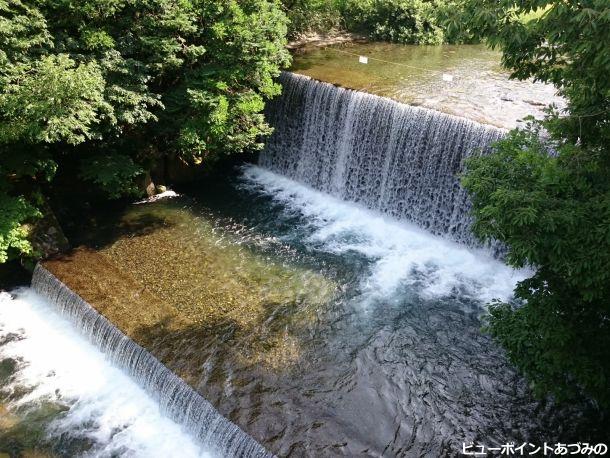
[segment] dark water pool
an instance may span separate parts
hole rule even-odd
[[[172,340],[176,362],[187,350],[191,383],[222,412],[274,453],[295,456],[456,456],[464,443],[472,441],[494,446],[508,442],[582,441],[603,435],[603,428],[587,405],[560,410],[549,400],[535,401],[526,383],[507,362],[501,350],[480,331],[485,302],[493,298],[509,298],[513,286],[525,273],[512,270],[482,252],[475,252],[320,193],[258,167],[248,166],[231,178],[182,189],[184,196],[133,206],[111,222],[115,232],[103,227],[104,238],[90,241],[105,256],[185,317],[200,331],[196,340],[160,334],[159,342]]]

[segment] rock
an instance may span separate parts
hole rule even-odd
[[[54,213],[49,205],[45,202],[40,209],[43,215],[41,219],[37,220],[32,229],[31,234],[31,242],[34,249],[44,258],[46,258],[52,255],[63,252],[69,249],[69,243]]]
[[[146,172],[139,180],[138,185],[139,189],[146,193],[147,196],[150,197],[156,194],[155,185],[151,178],[150,172]]]
[[[149,197],[150,197],[156,194],[155,185],[153,181],[149,172],[147,172],[140,176],[137,180],[137,185],[139,190],[143,192]]]
[[[547,103],[540,101],[525,99],[524,102],[530,105],[534,106],[543,107],[547,105]]]
[[[313,32],[301,34],[301,35],[287,44],[287,48],[290,50],[304,50],[319,47],[323,47],[335,44],[356,42],[363,43],[368,41],[365,37],[357,34],[338,31],[331,31],[327,33],[321,33]]]
[[[156,189],[156,193],[159,194],[163,193],[167,191],[167,187],[164,185],[158,185],[154,188]]]
[[[155,195],[155,187],[153,182],[151,182],[145,189],[147,196],[151,197]]]

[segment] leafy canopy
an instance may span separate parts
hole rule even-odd
[[[367,36],[371,39],[412,44],[430,44],[453,43],[472,41],[472,36],[455,30],[449,31],[446,26],[447,20],[462,9],[463,0],[283,0],[282,2],[290,20],[289,33],[290,38],[297,38],[302,34],[310,32],[326,33],[344,30]]]
[[[69,179],[82,179],[102,189],[112,198],[134,191],[137,176],[166,156],[178,157],[191,164],[200,164],[219,155],[261,148],[261,138],[271,131],[262,114],[265,101],[279,93],[280,89],[273,79],[290,59],[285,48],[286,18],[275,0],[55,0],[0,0],[0,187],[2,194],[3,221],[0,225],[0,261],[4,260],[9,244],[24,254],[31,254],[23,224],[37,217],[35,195],[48,195],[52,188],[47,184],[55,172],[62,173],[62,164],[79,164],[80,170]]]
[[[516,267],[533,266],[536,274],[518,285],[515,292],[520,305],[491,303],[488,329],[506,348],[510,357],[526,374],[539,394],[552,393],[562,400],[584,393],[605,407],[610,407],[610,148],[610,79],[610,6],[608,2],[591,0],[582,2],[485,0],[469,3],[465,22],[477,34],[503,49],[503,61],[517,79],[531,78],[555,84],[568,103],[566,112],[551,111],[544,121],[513,132],[496,144],[494,154],[469,159],[463,183],[472,195],[475,231],[482,239],[495,238],[507,244],[507,261]]]
[[[105,82],[101,71],[96,62],[78,64],[64,54],[43,57],[31,65],[27,72],[7,79],[3,92],[0,96],[0,111],[5,122],[0,127],[0,137],[3,143],[24,142],[33,144],[63,142],[74,146],[95,136],[95,126],[112,113],[112,106],[104,100]]]

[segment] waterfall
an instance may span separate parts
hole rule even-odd
[[[238,427],[219,413],[213,406],[145,349],[133,341],[83,299],[71,290],[39,263],[34,270],[31,286],[36,292],[44,297],[57,308],[61,315],[69,320],[116,365],[127,373],[160,404],[163,413],[186,429],[189,433],[219,456],[236,457],[273,457],[262,446]]]
[[[340,198],[415,224],[430,232],[470,246],[479,245],[471,232],[470,201],[466,191],[460,185],[458,176],[467,155],[488,153],[491,143],[503,136],[502,130],[458,117],[396,102],[386,98],[338,87],[285,71],[280,77],[284,94],[267,105],[267,117],[275,129],[259,159],[261,166]]]

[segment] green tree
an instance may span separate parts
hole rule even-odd
[[[372,39],[402,43],[421,44],[442,44],[444,40],[444,32],[439,20],[440,6],[443,2],[424,0],[345,0],[343,7],[347,24],[350,29],[369,35]]]
[[[86,180],[101,188],[110,198],[136,191],[135,180],[146,168],[164,156],[174,156],[192,164],[200,164],[220,155],[261,148],[261,139],[271,131],[262,114],[265,101],[279,93],[280,89],[273,79],[290,60],[285,48],[286,18],[276,0],[82,0],[0,0],[0,189],[3,214],[0,223],[0,261],[6,258],[8,247],[15,253],[32,254],[25,224],[40,216],[36,209],[60,163],[80,163],[80,171],[73,178]]]
[[[447,23],[452,23],[458,12],[462,11],[464,0],[281,0],[290,20],[289,29],[289,38],[296,38],[303,33],[314,32],[326,33],[344,30],[366,36],[371,39],[401,43],[418,44],[460,43],[473,41],[473,36],[461,29],[454,28],[447,30]]]
[[[503,241],[508,248],[507,261],[516,267],[533,266],[536,274],[518,285],[515,291],[519,304],[491,303],[488,330],[508,350],[508,355],[528,377],[538,393],[552,393],[564,400],[584,392],[606,407],[610,407],[610,153],[608,141],[610,137],[610,7],[606,1],[586,1],[582,2],[485,0],[469,3],[465,23],[493,46],[502,47],[504,64],[513,71],[513,78],[532,78],[554,84],[569,103],[563,113],[552,108],[544,121],[513,132],[496,144],[494,154],[469,159],[462,184],[472,193],[475,233],[484,239],[494,238]]]
[[[310,32],[318,32],[325,33],[343,30],[345,26],[341,6],[343,0],[282,0],[282,3],[290,22],[289,23],[288,34],[289,38],[298,38],[299,35]]]

